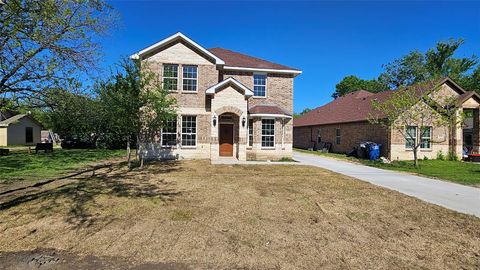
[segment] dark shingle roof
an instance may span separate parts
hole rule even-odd
[[[402,91],[402,89],[397,90],[389,90],[377,93],[373,93],[363,90],[359,90],[342,96],[323,106],[317,108],[305,114],[298,118],[294,119],[293,125],[296,127],[303,126],[321,125],[342,123],[366,121],[373,115],[380,118],[382,117],[381,113],[374,110],[372,103],[373,99],[379,102],[387,101],[395,91]],[[432,90],[437,86],[449,81],[453,85],[457,86],[451,79],[447,78],[442,78],[444,79],[431,81],[425,83],[421,83],[410,86],[408,88],[413,90],[419,97]],[[458,87],[462,93],[464,90]]]
[[[287,112],[287,111],[276,105],[268,104],[257,104],[259,105],[254,105],[250,107],[249,106],[248,112],[251,114],[269,114],[282,115],[286,115],[291,116],[291,114]]]
[[[225,49],[221,48],[211,48],[207,50],[209,51],[224,61],[226,66],[240,67],[249,68],[276,69],[283,70],[295,70],[300,71],[297,69],[275,63],[258,58],[250,56],[240,53]]]

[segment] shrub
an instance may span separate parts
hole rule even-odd
[[[445,157],[442,151],[443,150],[441,150],[437,152],[437,156],[436,159],[439,160],[445,160]]]

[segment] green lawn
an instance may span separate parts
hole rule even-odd
[[[419,166],[417,169],[413,165],[413,161],[394,161],[390,164],[385,164],[378,161],[372,161],[354,158],[355,157],[348,157],[344,154],[332,153],[322,153],[315,151],[311,151],[300,149],[295,149],[296,151],[308,153],[326,157],[335,158],[355,162],[374,167],[385,169],[414,173],[430,177],[447,180],[467,185],[475,185],[480,184],[480,164],[467,162],[440,160],[419,160]]]
[[[362,163],[371,166],[386,169],[415,173],[431,177],[448,180],[462,184],[469,185],[473,185],[480,184],[480,164],[476,163],[456,161],[438,160],[419,160],[419,167],[415,168],[412,161],[395,161],[390,164],[386,164],[376,161],[372,161],[362,160]]]
[[[76,149],[72,150],[54,149],[54,152],[50,153],[39,152],[38,154],[30,154],[26,151],[13,151],[7,156],[0,156],[0,183],[5,183],[18,180],[36,180],[54,177],[85,166],[91,163],[109,158],[123,156],[126,152],[123,150],[111,150],[89,149]]]

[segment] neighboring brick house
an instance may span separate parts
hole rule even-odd
[[[294,147],[307,149],[311,148],[316,149],[321,141],[332,143],[332,152],[347,153],[364,141],[371,141],[382,144],[381,155],[394,160],[406,160],[413,159],[411,143],[397,130],[370,123],[368,119],[372,117],[373,110],[372,105],[373,100],[380,102],[387,100],[395,90],[386,91],[375,94],[364,90],[360,90],[345,95],[323,106],[317,108],[294,120]],[[457,98],[462,110],[468,111],[472,118],[466,119],[467,125],[458,125],[452,138],[448,138],[448,133],[445,127],[437,127],[426,124],[422,127],[406,127],[416,134],[416,140],[424,142],[419,149],[418,157],[436,158],[440,151],[445,155],[450,151],[454,151],[458,157],[462,156],[462,146],[468,146],[478,153],[480,145],[480,121],[479,114],[480,96],[473,91],[467,92],[450,79],[446,78],[430,84],[422,84],[411,86],[419,96],[426,94],[433,98],[446,96]],[[464,140],[470,142],[464,144]],[[420,132],[422,128],[425,132]]]
[[[176,98],[178,117],[162,130],[158,139],[140,143],[140,153],[149,158],[167,158],[208,159],[215,160],[221,157],[233,157],[239,160],[274,160],[292,156],[292,144],[293,84],[294,78],[302,72],[299,70],[221,48],[205,49],[181,33],[177,33],[131,56],[158,74],[163,83],[163,87],[171,92],[172,96]]]

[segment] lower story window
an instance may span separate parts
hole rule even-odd
[[[338,127],[336,130],[336,144],[340,144],[341,142],[341,131]]]
[[[413,149],[415,145],[416,139],[417,138],[416,135],[417,131],[415,126],[407,126],[406,129],[405,143],[405,147],[408,149]]]
[[[26,143],[33,143],[33,128],[31,127],[26,127],[25,130],[25,137]]]
[[[430,149],[431,147],[432,128],[433,127],[422,127],[421,130],[421,135],[420,148],[425,149]]]
[[[164,128],[162,130],[162,146],[175,146],[177,142],[177,121],[175,118],[174,120],[170,120],[166,123]]]
[[[253,146],[253,119],[249,119],[248,122],[248,146],[251,147]]]
[[[196,120],[196,116],[182,116],[182,135],[181,142],[182,146],[196,146],[197,127]]]
[[[271,148],[275,146],[275,120],[273,119],[262,119],[262,132],[261,145],[262,147]]]

